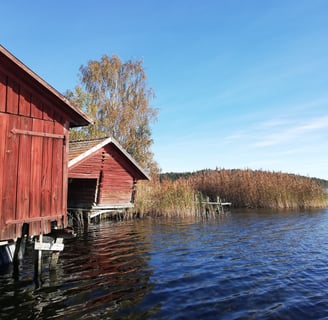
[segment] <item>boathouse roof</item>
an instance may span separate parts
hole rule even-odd
[[[78,108],[72,105],[65,97],[28,67],[5,48],[0,45],[0,63],[7,66],[7,68],[12,70],[14,74],[20,74],[21,79],[39,91],[41,90],[44,91],[44,95],[48,95],[50,99],[57,102],[59,106],[61,106],[63,112],[70,117],[70,127],[75,127],[88,125],[93,122],[87,115]]]
[[[142,169],[133,157],[112,137],[107,137],[103,138],[87,140],[70,141],[69,147],[68,166],[69,169],[85,159],[91,156],[105,146],[109,144],[113,145],[118,150],[120,154],[130,162],[144,179],[149,180],[151,179],[144,169]]]

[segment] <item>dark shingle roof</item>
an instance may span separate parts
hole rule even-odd
[[[69,152],[68,161],[69,161],[79,156],[90,149],[94,147],[100,143],[107,139],[107,136],[106,138],[102,138],[90,140],[84,140],[74,141],[70,141],[69,146]]]

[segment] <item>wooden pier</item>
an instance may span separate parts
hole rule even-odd
[[[227,207],[231,207],[232,203],[230,202],[222,202],[219,196],[217,196],[217,200],[215,201],[210,201],[209,197],[206,197],[206,201],[202,201],[202,205],[203,205],[205,209],[205,213],[208,214],[215,213],[219,214],[220,213],[224,213],[224,208]]]

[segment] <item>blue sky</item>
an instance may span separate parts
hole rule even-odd
[[[206,168],[248,168],[287,172],[328,179],[328,40],[328,1],[322,0],[203,0],[129,0],[112,1],[108,0],[42,0],[19,1],[13,0],[0,2],[0,43],[59,91],[64,92],[77,84],[79,67],[91,59],[98,59],[104,54],[116,54],[124,60],[133,59],[143,59],[149,87],[154,89],[156,97],[150,104],[159,109],[158,121],[152,126],[154,143],[152,150],[163,172],[172,171],[193,171]]]

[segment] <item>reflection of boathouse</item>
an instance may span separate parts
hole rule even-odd
[[[5,240],[14,239],[21,236],[21,230],[23,223],[29,224],[29,235],[50,232],[50,221],[56,221],[59,226],[66,226],[67,198],[67,153],[69,128],[89,124],[88,118],[79,110],[74,107],[58,92],[32,71],[4,48],[0,45],[0,244],[6,244]]]
[[[114,138],[104,138],[102,139],[79,141],[74,141],[70,143],[69,150],[68,175],[69,179],[68,188],[68,205],[69,209],[99,210],[118,210],[133,207],[134,199],[135,185],[138,180],[146,180],[150,178],[136,162],[122,147]]]

